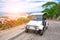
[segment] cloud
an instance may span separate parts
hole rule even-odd
[[[49,1],[56,1],[54,0],[2,0],[1,3],[3,5],[0,5],[1,9],[0,8],[0,12],[1,10],[7,12],[13,12],[11,11],[19,12],[24,11],[26,12],[29,11],[27,12],[32,11],[30,12],[34,11],[38,11],[42,9],[43,8],[40,8],[43,4]]]
[[[25,1],[32,2],[44,2],[53,1],[57,1],[55,0],[27,0]]]

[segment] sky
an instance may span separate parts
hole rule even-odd
[[[5,12],[24,12],[22,11],[27,12],[35,12],[33,11],[37,12],[35,11],[40,11],[44,8],[40,7],[45,3],[49,1],[57,1],[55,0],[46,0],[48,1],[44,0],[0,0],[0,11]]]
[[[47,2],[50,1],[58,2],[60,0],[0,0],[0,12],[7,12],[7,13],[12,14],[12,13],[16,15],[17,15],[17,13],[22,12],[39,12],[43,10],[43,8],[41,6]],[[1,15],[3,14],[0,13],[0,14]],[[20,14],[18,14],[18,15],[19,15]]]

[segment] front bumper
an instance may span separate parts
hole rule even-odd
[[[41,25],[39,26],[26,26],[26,29],[33,30],[38,30],[36,31],[40,30],[43,30],[43,27],[45,26]]]
[[[33,27],[26,27],[26,29],[31,30],[36,30],[36,31],[40,30],[40,29]]]

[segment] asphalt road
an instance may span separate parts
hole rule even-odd
[[[41,36],[38,34],[32,32],[26,33],[24,31],[24,33],[13,38],[10,40],[60,40],[60,21],[53,21],[49,20],[49,26],[47,30],[45,31],[43,36]]]

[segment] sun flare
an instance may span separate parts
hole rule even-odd
[[[8,7],[8,12],[14,13],[18,13],[19,12],[19,8],[14,7],[10,7],[9,9]]]
[[[15,19],[21,17],[22,16],[26,16],[26,12],[23,11],[22,8],[19,8],[15,6],[16,7],[13,6],[11,7],[9,7],[6,9],[7,11],[6,10],[7,14],[5,14],[11,18],[11,19]]]

